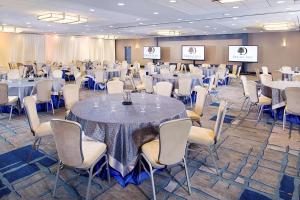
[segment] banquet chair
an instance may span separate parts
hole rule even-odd
[[[281,68],[282,72],[292,72],[292,68],[289,66],[282,66]]]
[[[10,69],[7,73],[7,79],[10,80],[16,80],[21,78],[21,77],[20,73],[18,69]]]
[[[174,92],[174,96],[178,98],[182,97],[186,97],[190,99],[190,105],[192,108],[192,99],[191,92],[192,82],[192,78],[186,77],[180,77],[178,80],[178,89],[175,89]]]
[[[189,64],[189,69],[190,73],[193,73],[195,68],[194,64]]]
[[[35,99],[37,104],[42,103],[46,103],[47,111],[48,113],[48,103],[50,103],[52,108],[52,112],[54,116],[54,107],[53,102],[51,97],[53,84],[52,81],[53,80],[40,80],[42,81],[38,81],[36,85],[36,95],[33,96],[34,100]]]
[[[170,97],[172,92],[173,85],[170,83],[165,81],[161,81],[163,82],[159,82],[155,84],[157,85],[153,86],[154,92],[155,94],[163,96],[167,96]]]
[[[286,117],[287,114],[291,114],[293,115],[300,116],[300,108],[299,104],[300,94],[300,88],[296,87],[289,87],[285,89],[286,103],[285,110],[284,108],[283,121],[283,130],[285,129]],[[291,121],[290,123],[292,123]]]
[[[174,73],[176,69],[176,65],[170,65],[170,73],[173,74]]]
[[[170,70],[167,68],[163,68],[160,70],[160,74],[163,76],[171,76]]]
[[[142,152],[140,156],[140,164],[142,164],[145,171],[150,175],[151,179],[152,189],[153,195],[153,199],[156,200],[156,195],[154,179],[154,175],[155,171],[162,169],[168,166],[180,165],[184,166],[185,170],[185,174],[187,181],[188,191],[191,195],[191,190],[187,165],[185,157],[185,154],[188,136],[192,123],[190,119],[179,119],[177,120],[172,120],[161,124],[159,128],[159,139],[151,141],[142,145],[141,150]],[[144,164],[143,159],[145,161],[146,167]]]
[[[109,166],[108,161],[108,157],[106,153],[107,149],[106,144],[95,140],[89,139],[81,139],[84,133],[80,124],[76,122],[64,120],[55,119],[51,120],[50,124],[53,131],[54,138],[59,159],[58,164],[56,178],[52,196],[55,197],[57,188],[60,171],[65,167],[87,171],[89,176],[88,181],[87,190],[85,199],[89,199],[90,195],[90,191],[92,180],[95,176],[101,172],[105,166],[107,172],[108,182],[110,182]],[[103,158],[105,158],[104,164],[102,162],[99,168],[95,168],[96,164]]]
[[[74,84],[68,84],[63,87],[63,95],[65,104],[66,114],[65,116],[68,116],[72,106],[77,102],[79,101],[79,89],[78,85]]]
[[[208,84],[204,84],[204,86],[208,91],[208,95],[212,96],[211,97],[215,96],[218,100],[219,99],[217,90],[218,82],[218,73],[216,73],[216,74],[209,77],[209,82]]]
[[[124,86],[124,82],[123,82],[119,80],[115,80],[107,82],[107,90],[108,94],[122,94],[124,90],[123,88]]]
[[[9,120],[11,120],[13,109],[13,108],[18,106],[19,104],[19,97],[17,96],[9,96],[8,93],[8,84],[6,83],[0,83],[0,106],[8,106],[10,107],[10,111]]]
[[[185,64],[183,64],[182,63],[180,72],[183,73],[187,73],[187,69]]]
[[[186,110],[187,115],[193,122],[197,122],[201,127],[201,122],[200,120],[203,115],[203,112],[207,95],[208,91],[204,87],[200,86],[195,86],[194,91],[197,93],[195,107],[194,106],[193,110]]]
[[[257,66],[257,68],[255,68],[255,70],[257,81],[260,81],[260,70]]]
[[[148,93],[152,93],[154,92],[153,87],[153,77],[148,75],[144,76],[144,83],[145,91]]]
[[[261,115],[264,110],[265,106],[273,105],[272,104],[272,99],[267,97],[263,95],[258,96],[258,90],[257,83],[254,81],[249,81],[247,82],[248,88],[250,103],[250,105],[248,109],[248,114],[253,106],[258,106],[259,108],[259,114],[257,119],[257,123],[259,122],[260,118]]]
[[[62,79],[63,74],[62,70],[60,70],[56,69],[58,70],[53,70],[52,72],[52,76],[53,78]]]
[[[264,85],[268,83],[272,82],[272,75],[268,74],[260,74],[260,81],[262,85]]]
[[[244,75],[242,75],[241,78],[241,80],[243,88],[243,95],[244,95],[243,97],[245,98],[242,105],[241,110],[243,110],[243,108],[246,102],[249,101],[249,96],[250,96],[248,88],[248,84],[247,77]]]
[[[299,81],[300,83],[300,74],[298,75],[293,75],[293,81]]]
[[[216,73],[218,76],[217,82],[219,82],[224,85],[226,85],[227,71],[226,64],[224,69],[224,67],[219,67]]]
[[[34,63],[33,65],[33,69],[35,76],[40,77],[41,77],[45,74],[44,73],[40,64],[41,63]]]
[[[235,79],[239,78],[241,70],[241,67],[237,66],[238,65],[233,65],[232,68],[232,73],[230,73],[229,72],[228,77],[232,79],[232,78]]]
[[[136,88],[139,92],[140,91],[145,89],[145,83],[144,85],[146,73],[145,70],[139,70],[140,83],[137,85],[136,84]]]
[[[192,70],[191,74],[200,78],[201,79],[203,79],[204,75],[203,74],[203,70],[199,68],[194,67],[193,72]]]
[[[269,71],[267,66],[263,66],[261,67],[262,69],[262,73],[264,74],[268,74]]]
[[[52,128],[51,130],[50,122],[45,122],[41,123],[36,109],[36,104],[35,100],[32,96],[28,96],[24,98],[24,105],[26,114],[30,128],[31,131],[35,139],[34,138],[34,142],[32,146],[32,150],[38,150],[39,147],[41,142],[42,138],[53,135]],[[29,155],[27,160],[29,160],[31,159],[32,151],[31,151]]]
[[[177,63],[176,70],[177,71],[181,71],[182,64],[181,63]]]
[[[283,76],[282,72],[276,70],[271,73],[272,77],[272,81],[281,81]]]
[[[213,161],[216,171],[217,175],[220,175],[219,172],[217,163],[215,157],[213,153],[215,152],[217,160],[218,159],[219,159],[216,148],[216,144],[219,142],[222,130],[222,128],[227,109],[228,105],[226,101],[222,100],[220,103],[219,107],[216,121],[213,129],[214,130],[196,126],[192,126],[189,133],[188,140],[188,144],[194,144],[202,146],[207,147],[209,153]],[[187,151],[197,151],[190,148],[188,148]]]
[[[97,86],[97,85],[104,84],[106,88],[107,86],[107,80],[105,78],[105,71],[100,69],[96,69],[94,72],[95,79],[93,80],[95,81],[94,86],[94,91],[96,90]]]

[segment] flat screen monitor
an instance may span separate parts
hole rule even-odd
[[[228,60],[232,62],[258,62],[258,46],[229,46],[229,54],[228,52],[229,57]]]
[[[182,60],[197,60],[204,61],[205,57],[205,47],[203,46],[189,46],[185,45],[183,46],[182,47]]]
[[[144,50],[143,56],[144,54],[144,59],[154,59],[156,60],[161,59],[161,48],[159,47],[148,46],[144,47],[143,52]]]

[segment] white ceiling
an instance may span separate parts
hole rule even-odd
[[[185,35],[222,34],[253,32],[258,32],[263,31],[258,26],[264,23],[275,22],[294,22],[299,28],[300,0],[246,0],[236,3],[221,4],[210,0],[177,0],[176,3],[170,3],[169,0],[0,0],[0,24],[6,24],[25,28],[25,32],[44,33],[53,33],[71,35],[88,35],[93,36],[107,34],[118,35],[118,37],[146,37],[150,35],[154,35],[160,30],[176,30],[180,31]],[[88,18],[88,24],[69,25],[38,21],[36,16],[48,12],[63,12],[81,15]],[[118,3],[125,3],[125,6],[118,6]],[[90,9],[96,10],[92,13]],[[159,14],[152,14],[157,11]]]

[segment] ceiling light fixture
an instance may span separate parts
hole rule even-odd
[[[232,3],[236,2],[245,1],[243,0],[213,0],[213,2],[226,3]]]
[[[153,12],[154,15],[158,15],[160,13],[156,12]]]
[[[121,2],[120,2],[116,5],[120,6],[124,6],[126,4]]]
[[[174,30],[160,30],[156,33],[159,35],[166,36],[180,36],[182,33],[180,31]]]
[[[291,22],[280,22],[276,23],[268,23],[263,25],[263,29],[269,31],[274,31],[289,30],[295,28],[295,24]]]
[[[169,0],[170,3],[176,3],[176,0]]]
[[[17,27],[11,26],[2,25],[1,27],[0,25],[0,32],[16,33],[21,33],[23,30],[22,29]]]
[[[92,8],[88,10],[91,12],[95,12],[95,9]]]
[[[97,38],[100,39],[116,39],[117,37],[113,35],[97,35]]]
[[[88,19],[79,15],[75,15],[64,13],[45,13],[47,14],[40,15],[38,16],[38,20],[42,21],[51,22],[59,23],[64,24],[76,24],[87,23]]]

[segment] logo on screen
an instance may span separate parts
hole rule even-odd
[[[237,51],[240,55],[246,55],[248,51],[246,47],[239,47]]]
[[[155,48],[152,47],[148,47],[148,53],[150,54],[154,54],[155,52]]]
[[[196,48],[194,47],[190,47],[188,51],[190,54],[196,54]]]

